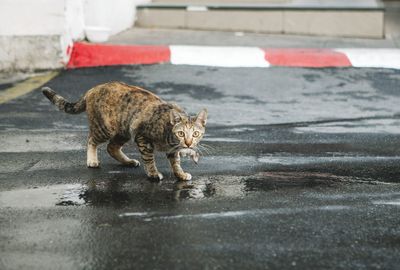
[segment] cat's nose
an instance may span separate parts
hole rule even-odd
[[[190,147],[192,144],[192,139],[186,139],[185,137],[185,143],[187,147]]]

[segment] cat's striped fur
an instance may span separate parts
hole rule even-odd
[[[100,85],[91,89],[80,99],[74,103],[69,102],[48,87],[42,89],[44,95],[62,111],[72,114],[87,112],[89,124],[89,130],[87,154],[87,166],[93,168],[98,167],[97,146],[102,143],[108,142],[107,149],[108,153],[119,162],[136,167],[140,165],[139,161],[127,157],[121,150],[124,144],[133,137],[138,146],[147,175],[152,178],[162,179],[162,175],[158,171],[155,163],[154,150],[166,152],[175,176],[181,180],[191,180],[191,175],[183,171],[180,165],[180,158],[182,154],[191,156],[195,161],[198,156],[196,147],[204,135],[207,116],[207,112],[205,108],[195,117],[190,117],[178,106],[164,101],[154,94],[144,89],[119,82],[112,82]]]

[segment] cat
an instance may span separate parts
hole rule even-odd
[[[99,162],[97,154],[97,147],[101,144],[108,141],[107,150],[112,157],[123,164],[135,167],[141,165],[138,160],[128,158],[122,151],[122,146],[132,138],[136,142],[144,164],[144,168],[148,177],[159,180],[163,179],[162,174],[157,169],[154,156],[155,150],[165,152],[172,168],[174,175],[180,180],[192,180],[191,174],[183,171],[180,164],[180,156],[190,156],[197,163],[199,155],[198,147],[200,140],[204,137],[207,118],[207,110],[203,109],[194,117],[190,117],[178,105],[165,102],[159,97],[149,91],[136,86],[131,86],[121,82],[108,82],[94,87],[86,92],[84,96],[74,103],[69,102],[64,98],[48,87],[43,87],[42,91],[45,96],[62,111],[71,114],[78,114],[86,111],[89,123],[89,131],[87,147],[87,165],[90,169],[99,167]]]

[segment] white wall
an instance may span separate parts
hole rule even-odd
[[[74,40],[81,40],[85,38],[85,26],[97,26],[110,28],[111,34],[115,34],[133,26],[135,15],[135,5],[150,2],[150,0],[0,0],[0,46],[0,71],[8,67],[16,69],[27,69],[46,68],[46,58],[50,62],[48,68],[61,67],[68,59],[67,48],[71,47]],[[34,65],[40,61],[40,67]],[[60,59],[55,64],[54,59]],[[38,44],[34,44],[36,39]],[[37,50],[42,48],[42,52]]]
[[[0,35],[4,36],[16,36],[27,35],[31,36],[38,35],[57,35],[62,34],[65,22],[64,9],[64,0],[4,0],[0,0]]]
[[[70,36],[73,40],[79,40],[84,38],[85,37],[84,30],[84,8],[83,1],[81,0],[65,0],[65,12],[66,26],[65,24],[66,31]]]
[[[133,26],[134,21],[135,17],[135,10],[136,5],[144,3],[149,3],[151,0],[112,0],[114,1],[106,0],[84,0],[84,8],[85,26],[96,26],[110,28],[112,35],[124,30],[128,28]]]
[[[72,38],[77,39],[83,38],[83,30],[84,26],[96,26],[109,27],[113,35],[132,26],[135,18],[135,6],[142,3],[147,3],[151,0],[0,0],[0,35],[8,35],[12,36],[19,35],[55,35],[64,34],[65,31],[69,31]]]

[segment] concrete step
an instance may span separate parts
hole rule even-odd
[[[336,0],[315,1],[311,0],[305,1],[296,0],[288,1],[278,0],[274,1],[248,0],[222,0],[207,0],[203,1],[195,0],[186,1],[182,0],[155,0],[160,2],[154,2],[150,4],[138,6],[138,19],[136,24],[141,27],[175,28],[182,29],[219,30],[258,32],[263,33],[315,35],[370,38],[384,38],[384,6],[380,1],[370,0],[356,0],[352,1]]]
[[[294,2],[291,0],[153,0],[152,3],[158,3],[171,4],[175,3],[176,4],[221,4],[225,3],[230,4],[260,4],[267,4],[276,3],[280,4],[283,3]]]

